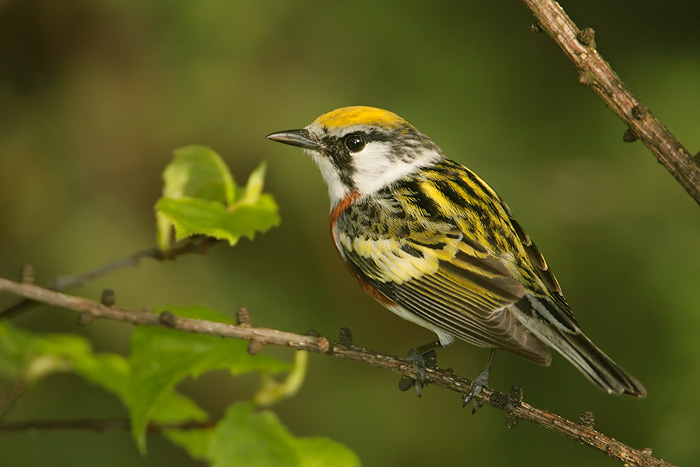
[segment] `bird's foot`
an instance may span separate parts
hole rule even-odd
[[[407,390],[412,386],[415,390],[417,395],[421,398],[421,388],[427,384],[427,368],[437,368],[437,358],[435,349],[441,346],[438,341],[422,346],[413,348],[408,352],[407,359],[413,364],[417,377],[415,379],[408,376],[403,376],[399,383],[399,388],[403,391]]]
[[[470,401],[474,400],[472,410],[472,414],[475,414],[480,407],[483,406],[483,402],[476,397],[480,395],[484,388],[488,388],[490,382],[491,366],[494,358],[495,350],[492,349],[485,369],[473,381],[469,390],[463,400],[463,406],[468,405]]]

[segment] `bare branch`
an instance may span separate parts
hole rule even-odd
[[[182,254],[196,253],[203,254],[220,241],[214,238],[201,235],[196,235],[187,238],[165,251],[155,247],[138,251],[130,255],[81,274],[65,276],[60,276],[47,284],[46,288],[57,291],[63,291],[70,288],[86,284],[90,281],[124,268],[138,266],[142,259],[149,258],[161,261],[173,260]],[[0,318],[8,319],[17,316],[34,305],[34,300],[24,299],[0,311]],[[33,271],[30,267],[25,265],[20,273],[21,276],[33,282]]]
[[[20,376],[17,380],[8,385],[0,394],[0,419],[7,413],[9,412],[16,402],[27,390],[27,385],[24,378]]]
[[[366,363],[415,379],[417,375],[413,364],[406,360],[371,350],[353,346],[346,334],[343,344],[332,342],[325,338],[251,326],[247,318],[237,325],[179,317],[169,312],[158,314],[148,311],[133,310],[104,305],[87,299],[68,295],[27,283],[19,283],[0,278],[0,291],[5,291],[35,301],[73,310],[89,318],[106,318],[141,325],[162,326],[189,332],[251,340],[251,349],[257,349],[265,345],[280,345]],[[486,388],[477,398],[484,403],[505,411],[508,415],[506,423],[508,427],[513,427],[520,420],[530,421],[582,444],[603,452],[609,456],[622,461],[629,466],[649,467],[653,466],[674,467],[665,461],[652,457],[649,450],[640,451],[594,430],[589,416],[582,418],[582,423],[573,422],[557,415],[536,408],[522,401],[522,392],[514,387],[509,395]],[[426,368],[427,382],[466,395],[471,385],[471,381],[444,370],[433,368]]]
[[[625,142],[640,139],[686,190],[695,201],[700,205],[700,167],[693,157],[670,132],[627,87],[624,83],[597,51],[593,29],[589,28],[580,30],[567,15],[561,6],[553,0],[522,0],[536,18],[539,27],[547,33],[563,51],[579,72],[579,82],[592,88],[606,104],[629,128],[624,136]]]
[[[93,420],[55,420],[33,421],[8,421],[0,422],[0,432],[6,431],[45,430],[85,430],[99,432],[107,430],[120,430],[127,431],[131,429],[131,422],[127,419],[97,419]],[[166,430],[173,429],[184,430],[203,429],[214,428],[219,420],[205,420],[207,421],[197,422],[192,421],[183,423],[163,423],[159,424],[153,423],[149,424],[146,429],[149,433],[159,434]]]

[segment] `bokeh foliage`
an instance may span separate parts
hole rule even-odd
[[[548,369],[498,354],[492,384],[503,391],[518,383],[531,403],[572,418],[587,409],[597,414],[597,428],[636,447],[653,446],[655,454],[683,466],[698,463],[700,448],[693,438],[700,430],[700,398],[695,390],[700,370],[700,322],[697,281],[700,276],[700,218],[698,208],[641,144],[622,144],[623,126],[592,92],[577,84],[575,71],[547,37],[529,32],[531,18],[520,2],[413,2],[160,1],[4,0],[0,10],[0,274],[12,277],[23,262],[36,266],[38,282],[94,267],[154,243],[153,205],[160,195],[162,171],[175,147],[202,143],[221,153],[235,174],[247,174],[267,160],[266,188],[278,202],[283,224],[250,242],[243,238],[235,248],[218,247],[205,256],[189,256],[167,264],[146,263],[75,291],[95,298],[105,286],[116,288],[118,304],[136,307],[200,304],[231,311],[246,304],[256,324],[302,332],[312,327],[332,337],[341,325],[352,328],[357,344],[399,354],[433,336],[394,317],[362,294],[334,252],[327,229],[327,191],[313,164],[300,152],[264,141],[269,132],[303,126],[321,113],[342,105],[375,105],[395,111],[435,139],[449,156],[469,166],[487,180],[506,200],[551,264],[580,322],[591,338],[646,385],[650,396],[641,401],[603,395],[558,357]],[[484,408],[474,417],[460,408],[457,396],[429,387],[421,398],[395,390],[397,377],[360,365],[312,355],[307,381],[297,396],[276,408],[281,421],[296,435],[329,437],[354,449],[366,465],[474,463],[488,465],[618,465],[606,457],[524,423],[506,432],[502,414]],[[700,70],[697,1],[645,2],[561,2],[578,25],[595,27],[599,50],[630,87],[693,153],[700,149]],[[155,437],[149,440],[149,456],[141,459],[128,433],[80,433],[0,434],[3,464],[12,465],[198,465],[182,452]],[[72,377],[57,375],[46,380],[16,405],[12,419],[123,417],[123,408],[97,390]],[[99,351],[125,353],[132,327],[103,321],[76,330],[73,313],[38,308],[13,323],[31,330],[85,334]],[[197,377],[178,388],[185,394],[204,395],[209,413],[221,415],[233,398],[252,394],[257,382],[235,382],[224,372]],[[480,371],[488,352],[458,343],[438,355],[442,365],[467,375]],[[284,359],[288,352],[269,351]]]

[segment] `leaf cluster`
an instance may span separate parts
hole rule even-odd
[[[290,432],[273,412],[265,408],[294,395],[303,381],[307,363],[307,352],[297,351],[294,365],[265,354],[250,355],[245,341],[190,333],[163,327],[137,327],[131,334],[128,356],[94,351],[87,338],[70,334],[37,334],[0,321],[0,377],[29,388],[57,373],[70,372],[114,395],[121,401],[130,419],[132,435],[140,451],[146,455],[148,427],[155,426],[169,440],[185,449],[192,457],[216,466],[275,466],[360,465],[357,456],[347,448],[329,439],[297,437]],[[203,146],[190,146],[176,150],[174,160],[165,168],[163,195],[156,204],[158,246],[165,251],[171,247],[173,231],[176,242],[197,234],[225,240],[233,247],[243,235],[253,240],[255,232],[264,232],[280,223],[275,201],[271,195],[263,192],[265,165],[261,164],[250,176],[245,186],[237,186],[227,166],[216,152]],[[216,370],[227,370],[233,377],[253,373],[260,375],[260,388],[250,400],[233,401],[221,420],[215,420],[194,400],[177,390],[183,380]],[[226,314],[201,306],[169,306],[154,311],[168,311],[182,317],[235,324]]]

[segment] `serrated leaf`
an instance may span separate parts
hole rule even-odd
[[[130,407],[130,400],[132,396],[131,373],[129,362],[120,355],[109,353],[95,353],[87,340],[79,336],[62,334],[36,335],[16,328],[6,323],[0,323],[0,370],[2,374],[15,379],[20,373],[26,381],[32,383],[55,372],[72,372],[97,385],[119,397],[126,407]],[[176,422],[207,419],[208,415],[190,399],[171,390],[162,394],[158,402],[153,405],[151,419],[158,422]],[[200,313],[199,316],[215,317],[215,313]]]
[[[299,438],[295,440],[295,446],[300,458],[300,467],[323,467],[331,465],[335,467],[356,467],[361,465],[359,458],[354,452],[345,446],[330,439],[319,437],[311,438]]]
[[[171,233],[174,228],[177,241],[192,235],[201,234],[228,241],[233,247],[242,235],[253,239],[255,232],[264,232],[280,223],[277,205],[269,194],[262,194],[266,166],[263,162],[251,174],[244,189],[237,189],[229,170],[217,153],[208,148],[200,146],[189,146],[175,151],[175,158],[166,168],[163,175],[164,181],[163,195],[156,204],[157,241],[160,248],[166,250],[171,245]]]
[[[355,467],[361,465],[358,456],[345,446],[325,438],[298,438],[291,434],[274,413],[269,411],[256,411],[250,403],[238,403],[228,409],[224,418],[218,425],[210,442],[208,457],[215,467],[244,466],[252,467],[265,466],[321,467],[331,465],[335,467]]]
[[[258,198],[255,204],[244,204],[240,205],[233,211],[228,213],[223,220],[223,224],[226,230],[235,236],[246,236],[252,240],[256,231],[264,232],[275,226],[279,225],[280,221],[278,213],[278,206],[271,195],[263,193]]]
[[[126,398],[128,394],[128,389],[130,374],[130,369],[128,361],[122,356],[114,354],[96,354],[92,358],[88,357],[76,358],[73,362],[77,373],[93,383],[98,385],[120,397],[126,407]]]
[[[5,368],[2,373],[15,378],[20,371],[29,384],[55,372],[73,372],[98,385],[120,397],[125,396],[129,372],[128,362],[120,355],[108,353],[94,353],[89,341],[82,337],[74,335],[62,334],[36,335],[14,327],[7,323],[0,323],[0,365]]]
[[[208,147],[193,145],[174,150],[174,157],[171,163],[167,165],[163,173],[164,186],[162,198],[179,199],[183,197],[188,197],[220,203],[224,205],[229,205],[233,203],[236,197],[236,186],[230,171],[219,155]],[[168,217],[157,211],[156,215],[157,231],[157,242],[160,249],[167,250],[170,246],[171,230],[173,226],[172,220]]]
[[[219,424],[211,441],[209,455],[214,467],[244,466],[251,467],[266,467],[270,466],[287,467],[294,467],[299,466],[299,458],[294,446],[293,438],[280,422],[274,413],[268,411],[258,412],[254,411],[251,405],[246,403],[239,403],[231,406],[227,411],[224,419]]]
[[[210,148],[197,145],[192,145],[174,150],[174,159],[166,168],[163,173],[164,185],[163,193],[164,197],[173,198],[190,197],[218,202],[227,205],[233,204],[235,196],[235,184],[232,176],[227,166],[218,154]]]
[[[163,432],[164,436],[172,442],[186,450],[192,458],[204,461],[209,461],[208,457],[211,443],[214,433],[214,429],[194,429],[190,430],[172,429],[168,429]]]
[[[151,421],[161,423],[174,423],[190,421],[203,421],[209,418],[208,414],[191,399],[181,394],[174,391],[170,391],[163,396],[154,407]]]
[[[251,356],[247,351],[247,342],[234,339],[225,339],[215,336],[194,334],[176,330],[151,327],[140,327],[132,333],[130,360],[132,367],[132,375],[129,402],[129,408],[132,420],[132,432],[141,449],[145,448],[145,429],[148,423],[154,416],[163,398],[171,394],[176,384],[186,377],[196,377],[207,371],[218,369],[227,369],[234,375],[252,371],[265,371],[278,372],[288,369],[290,365],[266,355]],[[172,307],[167,309],[173,313],[197,319],[203,317],[207,319],[218,318],[217,321],[230,322],[230,318],[203,307],[190,307],[186,308]]]
[[[158,201],[156,208],[174,224],[177,241],[195,234],[202,234],[223,240],[227,240],[233,247],[242,235],[252,239],[256,231],[265,232],[270,228],[279,224],[280,220],[277,211],[277,205],[269,194],[262,194],[258,200],[257,204],[252,205],[246,204],[237,206],[235,210],[231,211],[219,203],[191,198],[172,199],[164,198]]]
[[[192,198],[182,198],[178,199],[162,198],[157,202],[156,207],[174,226],[177,241],[195,234],[205,234],[216,238],[229,240],[232,246],[236,243],[237,239],[230,235],[220,227],[221,221],[227,214],[226,208],[220,203]]]

